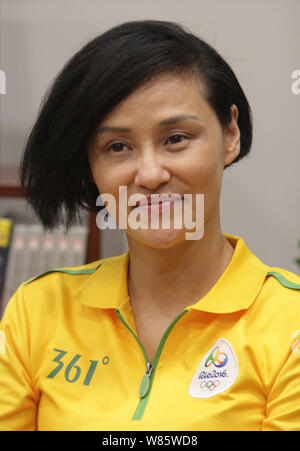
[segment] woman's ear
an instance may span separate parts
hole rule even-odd
[[[234,161],[240,152],[240,131],[238,125],[238,109],[236,105],[231,105],[231,122],[225,127],[224,134],[224,167],[227,166]]]

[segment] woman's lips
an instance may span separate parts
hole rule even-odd
[[[148,204],[140,205],[134,208],[137,208],[143,211],[153,212],[154,211],[160,211],[164,210],[168,208],[172,208],[174,205],[174,203],[182,200],[181,198],[177,198],[179,199],[174,199],[152,204]]]

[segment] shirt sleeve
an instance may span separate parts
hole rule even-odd
[[[277,377],[269,394],[266,410],[266,418],[263,423],[262,428],[263,431],[300,431],[300,329],[299,332],[299,336],[296,334],[292,343],[288,359],[286,361]]]
[[[33,387],[31,372],[30,355],[30,338],[28,322],[29,318],[25,308],[23,296],[23,285],[21,285],[10,300],[7,306],[3,317],[0,324],[0,430],[19,431],[29,431],[36,430],[36,420],[38,400]]]

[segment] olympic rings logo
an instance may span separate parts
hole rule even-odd
[[[223,352],[220,352],[218,346],[216,346],[208,357],[205,363],[205,367],[209,367],[212,364],[217,367],[220,368],[226,365],[228,359],[227,355]]]
[[[201,389],[206,390],[212,391],[217,387],[219,386],[220,382],[220,380],[218,379],[214,381],[213,380],[205,381],[201,382],[200,387]]]

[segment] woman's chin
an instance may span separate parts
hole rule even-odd
[[[128,241],[136,241],[146,246],[159,249],[163,249],[170,248],[177,244],[185,239],[185,230],[179,229],[138,229],[134,230],[129,228],[126,232],[127,233]]]

